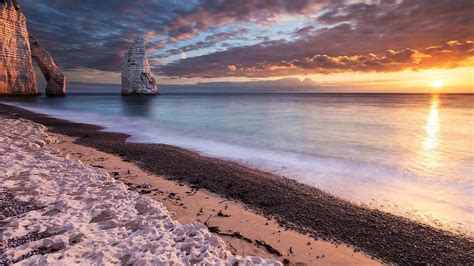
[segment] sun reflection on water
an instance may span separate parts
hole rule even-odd
[[[438,150],[439,146],[440,118],[439,110],[440,100],[438,95],[432,95],[431,102],[429,112],[425,128],[425,134],[423,142],[423,147],[422,154],[424,159],[425,165],[431,168],[435,168],[439,166],[439,156]]]

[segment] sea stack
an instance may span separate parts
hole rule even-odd
[[[158,88],[156,80],[152,74],[145,48],[145,38],[137,38],[131,47],[124,56],[122,70],[122,95],[158,95]]]
[[[45,78],[47,82],[46,91],[46,95],[51,96],[61,96],[66,94],[66,78],[63,72],[55,63],[49,52],[41,45],[37,39],[30,35],[29,40],[31,49],[32,57],[38,65]]]
[[[26,18],[22,13],[19,6],[15,0],[1,0],[0,5],[1,10],[0,21],[0,49],[1,53],[0,64],[0,95],[23,96],[36,95],[40,94],[37,87],[34,69],[33,69],[29,38],[26,23]]]

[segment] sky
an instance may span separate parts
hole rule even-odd
[[[326,91],[395,92],[427,92],[439,90],[446,92],[474,92],[474,1],[469,0],[216,0],[47,0],[20,0],[21,8],[27,19],[29,32],[40,40],[67,74],[70,81],[88,83],[120,83],[120,76],[122,57],[136,37],[146,36],[150,62],[160,84],[191,84],[207,82],[246,82],[258,80],[299,79],[311,79]]]

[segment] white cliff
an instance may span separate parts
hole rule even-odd
[[[15,0],[2,0],[0,3],[1,12],[0,17],[0,95],[38,95],[39,92],[37,88],[35,74],[32,63],[31,53],[28,33],[26,25],[26,20]]]
[[[36,63],[37,63],[47,82],[46,91],[46,95],[52,96],[59,95],[66,95],[66,78],[63,72],[55,63],[49,52],[41,45],[37,39],[30,35],[29,40],[31,49],[32,57]]]
[[[145,48],[145,42],[144,38],[137,38],[131,47],[124,56],[122,68],[122,95],[158,95],[158,88],[156,80],[152,74]]]

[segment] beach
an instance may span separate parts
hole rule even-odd
[[[49,145],[58,141],[46,132],[46,127],[24,119],[8,119],[0,118],[0,141],[1,159],[0,168],[2,172],[0,181],[1,227],[1,243],[0,264],[5,265],[16,263],[31,265],[36,264],[155,264],[171,263],[179,265],[194,264],[224,264],[229,265],[240,264],[279,265],[278,261],[262,259],[254,256],[241,257],[232,255],[220,237],[213,235],[203,223],[182,224],[173,219],[165,206],[157,201],[129,190],[121,181],[115,181],[106,171],[84,164],[78,160],[72,160]]]
[[[45,116],[14,107],[1,105],[1,114],[13,118],[25,118],[47,126],[49,131],[63,136],[57,147],[94,167],[107,169],[112,176],[125,182],[132,189],[161,200],[183,222],[199,221],[207,224],[211,231],[222,236],[238,255],[271,255],[281,261],[312,263],[337,263],[338,260],[356,264],[378,263],[383,262],[410,263],[473,263],[473,241],[468,237],[454,234],[387,213],[358,206],[297,182],[230,162],[205,156],[173,146],[157,144],[142,144],[125,142],[128,135],[101,131],[97,126],[73,123]],[[118,163],[106,166],[111,157],[117,162],[127,163],[126,168],[114,169]],[[247,219],[235,220],[244,212],[249,214]],[[287,239],[294,239],[295,246],[290,243],[277,244]],[[77,144],[90,152],[78,151]],[[199,198],[186,200],[190,193]],[[213,203],[205,201],[207,197],[214,198]],[[154,184],[157,179],[168,184]],[[370,255],[378,260],[370,260]],[[284,235],[288,232],[293,236]]]
[[[164,177],[148,173],[126,159],[74,143],[74,139],[60,134],[54,134],[61,142],[52,145],[62,152],[70,154],[72,158],[76,158],[91,166],[104,169],[113,177],[125,183],[132,190],[162,202],[174,215],[177,220],[182,223],[190,223],[197,222],[206,223],[212,232],[221,237],[233,253],[244,256],[252,254],[267,258],[271,257],[280,261],[287,260],[294,263],[299,262],[309,264],[315,263],[338,264],[349,262],[356,264],[379,264],[379,262],[360,252],[355,253],[352,247],[315,239],[311,237],[279,225],[274,219],[269,219],[250,210],[241,204],[202,189],[179,182],[169,180]]]
[[[232,254],[240,256],[260,256],[264,258],[272,258],[276,260],[261,261],[269,265],[274,265],[278,261],[310,264],[314,263],[331,264],[351,263],[356,264],[377,264],[381,263],[360,252],[356,253],[350,247],[316,239],[281,226],[276,221],[257,214],[238,203],[209,192],[188,186],[183,183],[168,180],[163,177],[147,173],[128,160],[74,143],[74,138],[59,134],[47,132],[45,127],[26,120],[12,119],[2,119],[2,134],[15,139],[16,143],[30,143],[37,148],[37,153],[57,153],[56,156],[61,156],[62,162],[68,162],[72,158],[72,165],[61,166],[67,173],[66,179],[77,174],[82,180],[72,186],[79,187],[95,186],[91,179],[98,175],[106,179],[115,179],[129,190],[163,203],[165,209],[160,205],[161,211],[184,224],[197,224],[204,225],[214,234],[216,239],[222,238],[227,248]],[[106,255],[89,254],[89,260],[77,259],[81,252],[73,253],[76,260],[64,256],[64,260],[58,260],[59,255],[46,256],[48,253],[62,252],[71,248],[59,240],[48,242],[49,238],[67,234],[70,238],[75,233],[70,230],[52,229],[53,223],[57,228],[57,222],[43,221],[29,211],[38,211],[49,214],[59,212],[58,206],[47,206],[40,200],[23,199],[24,203],[32,208],[10,214],[10,222],[2,226],[2,263],[23,262],[21,263],[44,262],[52,263],[56,261],[75,263],[83,262],[96,263],[115,263],[122,257],[113,252]],[[8,183],[14,172],[21,171],[23,178],[22,182],[31,182],[28,178],[27,171],[38,171],[37,167],[28,167],[21,165],[17,169],[10,167],[5,163],[2,168],[10,169],[1,177],[6,179],[1,184],[5,198],[21,198],[26,193],[31,193],[32,189],[37,183],[29,185],[28,189],[22,188],[21,193],[8,194],[14,185]],[[15,215],[29,214],[28,223],[33,225],[32,233],[24,234],[18,227],[10,233]],[[164,261],[162,256],[154,261],[149,258],[136,261],[144,255],[138,253],[131,257],[125,256],[131,262],[188,262],[175,257]],[[76,191],[60,190],[54,186],[50,188],[53,183],[41,179],[39,190],[48,189],[59,195],[71,193],[75,195],[82,194]],[[43,175],[47,179],[54,175],[47,172],[44,167],[55,167],[43,158]],[[103,226],[105,230],[115,227],[109,223],[120,223],[106,218]],[[236,258],[235,262],[250,262],[254,264],[258,260]],[[38,226],[48,227],[47,232],[37,233]],[[126,205],[132,206],[136,200],[128,198]],[[46,248],[41,247],[40,241],[48,243]],[[44,257],[32,258],[35,254],[46,255]],[[232,265],[232,256],[226,263]],[[41,147],[52,149],[43,152]],[[7,206],[8,201],[4,201],[1,206]],[[222,243],[218,243],[219,249],[223,249]],[[103,216],[102,210],[97,217]],[[144,239],[142,245],[148,245]],[[75,251],[66,251],[66,255]],[[84,168],[89,172],[83,174]],[[42,194],[36,190],[34,194]],[[10,158],[4,158],[6,163]],[[145,217],[150,220],[155,217]],[[75,235],[82,235],[76,231]],[[8,205],[15,206],[14,202]],[[63,206],[63,211],[68,208]],[[43,208],[53,209],[48,211]],[[224,258],[229,255],[224,253]]]

